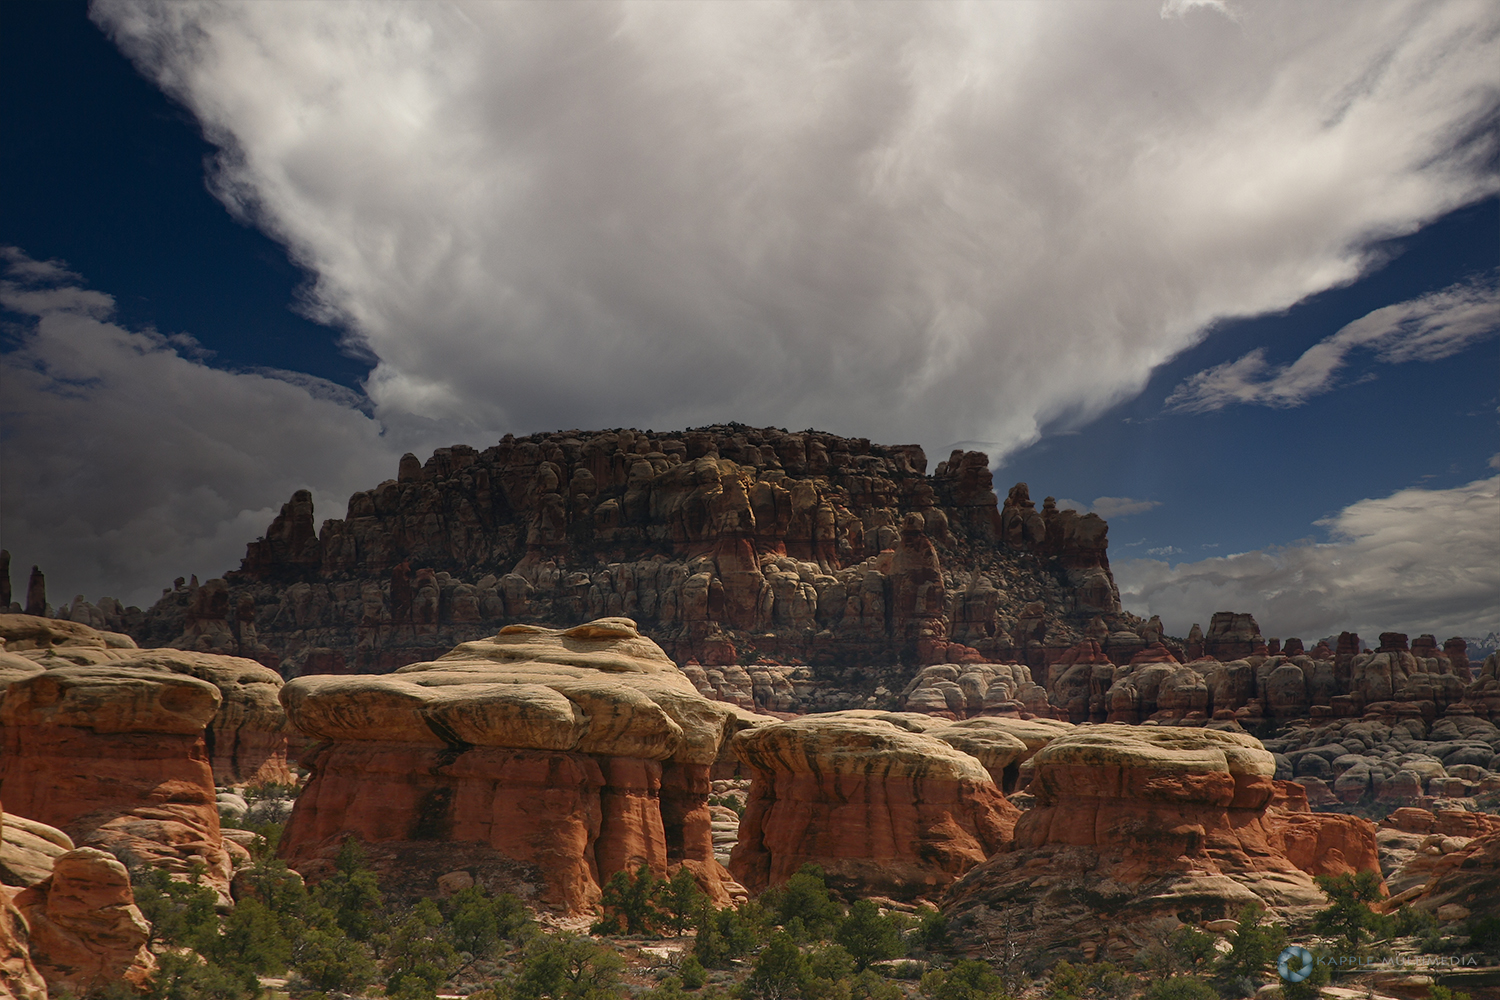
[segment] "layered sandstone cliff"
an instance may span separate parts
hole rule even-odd
[[[758,718],[703,697],[671,660],[628,619],[606,618],[564,630],[512,624],[488,639],[466,642],[435,661],[413,664],[382,677],[304,676],[286,685],[281,696],[294,726],[319,745],[303,758],[313,776],[297,802],[282,841],[282,854],[300,870],[316,876],[350,835],[359,837],[392,882],[427,891],[436,875],[467,866],[482,876],[507,877],[543,905],[572,912],[585,912],[599,901],[601,884],[614,872],[644,863],[659,873],[686,862],[713,896],[727,901],[730,879],[714,859],[708,801],[712,768],[728,736]],[[439,853],[448,867],[433,871],[425,865]]]
[[[997,727],[961,728],[937,726],[927,716],[855,711],[806,717],[748,730],[735,737],[732,749],[753,779],[729,869],[749,889],[756,892],[786,880],[807,862],[823,867],[831,884],[852,892],[906,898],[935,895],[956,877],[1002,848],[1009,840],[1020,811],[1005,799],[993,778],[1026,754],[1025,742]]]
[[[983,453],[957,451],[928,476],[922,449],[825,434],[727,425],[671,434],[638,431],[564,432],[506,439],[482,451],[462,445],[437,450],[425,464],[408,454],[395,478],[351,497],[344,516],[317,524],[310,494],[294,494],[261,540],[249,544],[241,570],[199,587],[179,585],[130,630],[143,642],[246,655],[295,673],[378,673],[433,656],[512,621],[564,624],[606,615],[629,615],[679,662],[711,662],[727,644],[730,664],[764,656],[780,664],[807,663],[822,670],[946,661],[953,645],[989,659],[1045,660],[1048,650],[1065,648],[1094,613],[1124,623],[1107,559],[1107,526],[1099,517],[1033,505],[1023,484],[1012,491],[1002,512]]]

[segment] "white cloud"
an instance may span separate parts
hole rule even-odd
[[[205,579],[237,566],[247,542],[261,535],[279,508],[297,488],[312,488],[319,517],[342,517],[349,493],[393,476],[401,448],[381,435],[381,426],[326,389],[258,374],[216,370],[195,359],[192,339],[128,330],[108,321],[114,304],[109,296],[74,284],[78,277],[55,262],[35,262],[13,247],[2,251],[7,280],[0,282],[0,306],[29,318],[15,349],[0,355],[0,419],[4,423],[0,542],[13,553],[12,584],[23,595],[29,566],[37,563],[47,575],[50,601],[57,606],[80,592],[93,601],[105,594],[147,607],[174,577],[194,573]]]
[[[1277,310],[1361,273],[1373,240],[1402,233],[1498,188],[1491,164],[1498,6],[1476,3],[1190,4],[768,4],[228,3],[95,0],[94,16],[149,76],[188,106],[223,150],[213,180],[223,200],[280,238],[316,276],[313,306],[379,359],[367,391],[387,427],[437,420],[457,439],[569,426],[683,426],[727,419],[826,429],[893,442],[991,441],[996,459],[1032,441],[1049,420],[1080,422],[1139,390],[1155,366],[1194,342],[1214,319]],[[1239,17],[1199,16],[1204,5]]]
[[[1160,501],[1146,500],[1138,500],[1127,497],[1100,497],[1095,499],[1091,510],[1107,520],[1144,512],[1155,508],[1161,505]]]
[[[1238,21],[1239,16],[1236,10],[1223,0],[1165,0],[1160,10],[1160,15],[1163,19],[1184,17],[1192,10],[1201,8],[1217,12],[1233,20]]]
[[[1192,622],[1206,623],[1215,610],[1253,612],[1266,635],[1316,637],[1348,629],[1370,637],[1391,630],[1413,634],[1480,635],[1500,624],[1495,598],[1500,592],[1500,484],[1499,475],[1447,490],[1405,489],[1386,497],[1359,501],[1318,524],[1328,529],[1334,540],[1324,544],[1305,543],[1170,566],[1158,560],[1135,560],[1114,565],[1124,606],[1141,615],[1159,614],[1177,634],[1185,634]]]
[[[1064,498],[1058,498],[1055,503],[1059,509],[1072,509],[1082,513],[1096,513],[1107,520],[1121,518],[1153,509],[1161,505],[1161,501],[1145,500],[1138,500],[1127,497],[1097,497],[1091,505]]]
[[[1290,408],[1333,389],[1336,375],[1356,348],[1370,349],[1382,362],[1434,361],[1449,357],[1481,340],[1500,333],[1500,289],[1493,279],[1469,281],[1419,298],[1378,309],[1350,323],[1312,347],[1290,365],[1272,366],[1266,361],[1263,347],[1189,377],[1166,398],[1167,408],[1191,412],[1213,411],[1234,403]]]

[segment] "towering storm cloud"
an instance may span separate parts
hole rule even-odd
[[[61,601],[80,591],[144,602],[175,576],[228,570],[294,488],[313,488],[320,516],[341,516],[345,496],[393,474],[401,452],[560,428],[680,428],[727,420],[922,444],[936,462],[957,442],[1003,461],[1050,431],[1079,431],[1230,317],[1266,316],[1378,270],[1389,243],[1498,190],[1500,7],[1482,2],[847,3],[298,3],[95,0],[90,16],[145,76],[189,111],[216,150],[206,181],[229,211],[279,240],[310,278],[301,306],[374,366],[360,394],[300,372],[264,370],[203,350],[191,336],[135,327],[110,309],[141,294],[68,269],[66,240],[40,248],[0,233],[0,306],[11,315],[0,347],[4,536],[22,571],[42,563]],[[1383,298],[1294,346],[1245,341],[1178,375],[1163,420],[1214,420],[1292,410],[1364,380],[1363,359],[1409,372],[1494,339],[1495,275],[1487,271]],[[1137,610],[1217,601],[1205,580],[1223,578],[1222,601],[1275,585],[1283,608],[1347,606],[1296,600],[1293,556],[1230,565],[1139,563],[1127,582]],[[1351,586],[1377,580],[1400,551],[1354,515],[1406,516],[1385,501],[1410,478],[1331,501],[1324,526],[1363,568]],[[1178,510],[1152,479],[1179,471],[1155,466],[1131,481],[1036,486],[1094,499],[1090,508],[1134,527]],[[1482,521],[1497,498],[1468,487],[1440,494]],[[1481,541],[1424,550],[1488,560]],[[1142,554],[1181,554],[1142,529]],[[1243,476],[1245,463],[1225,464],[1200,475]]]
[[[676,427],[725,418],[920,442],[936,451],[956,440],[983,441],[998,456],[1034,439],[1047,420],[1089,416],[1138,389],[1155,366],[1195,341],[1215,318],[1273,311],[1360,274],[1372,240],[1401,233],[1493,189],[1494,41],[1500,10],[1481,4],[791,4],[235,4],[99,0],[93,15],[144,72],[193,111],[222,150],[212,182],[225,203],[278,236],[316,277],[311,307],[380,359],[367,387],[381,421],[434,420],[482,439],[498,430],[633,424]]]

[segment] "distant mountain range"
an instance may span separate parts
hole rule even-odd
[[[1480,638],[1470,637],[1464,637],[1467,647],[1467,654],[1471,661],[1481,661],[1490,654],[1500,651],[1500,633],[1493,631]]]

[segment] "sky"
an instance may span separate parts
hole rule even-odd
[[[732,420],[923,445],[933,467],[955,446],[987,451],[1001,492],[1013,481],[1110,519],[1111,559],[1126,607],[1181,634],[1219,609],[1254,612],[1268,635],[1318,637],[1342,630],[1484,635],[1500,625],[1500,7],[1481,2],[848,4],[163,3],[99,0],[0,4],[0,248],[0,542],[14,554],[13,584],[40,563],[53,601],[108,595],[145,606],[177,575],[215,576],[233,567],[295,488],[312,488],[320,517],[341,516],[348,494],[393,476],[401,453],[561,428],[682,428]]]

